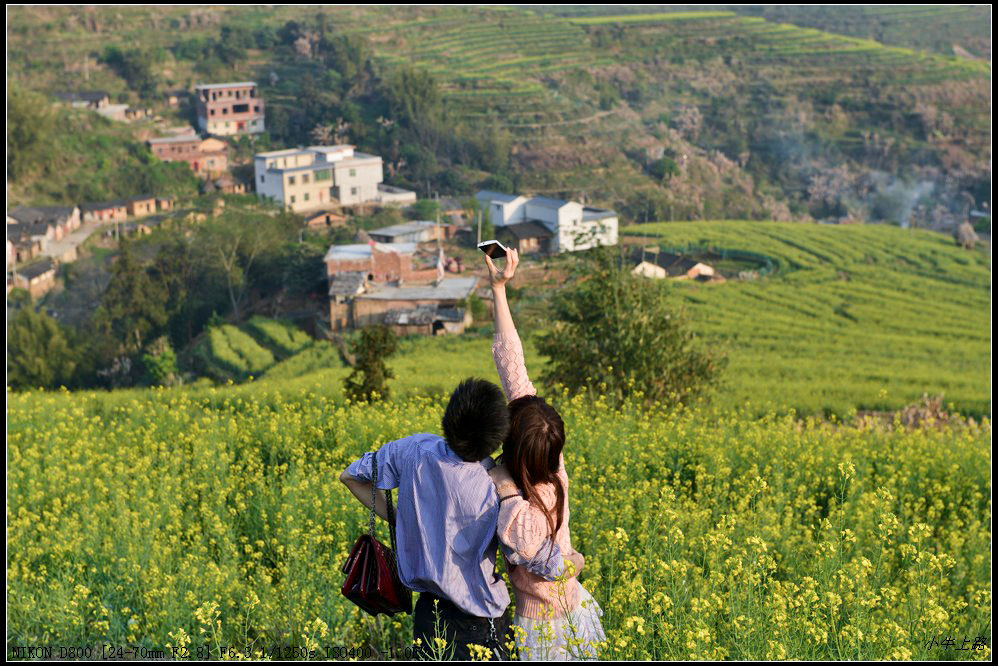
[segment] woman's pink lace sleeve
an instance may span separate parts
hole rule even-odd
[[[494,359],[503,388],[509,401],[527,395],[536,395],[536,391],[529,379],[525,365],[522,345],[517,333],[496,333],[494,337],[493,352]]]
[[[499,496],[508,498],[500,503],[500,509],[497,532],[503,543],[512,548],[525,558],[532,558],[546,539],[551,535],[545,511],[521,497],[514,484],[510,483],[499,488]],[[541,491],[542,500],[546,500],[550,504],[554,503],[553,492],[548,493]]]

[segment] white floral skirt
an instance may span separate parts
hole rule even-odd
[[[516,615],[514,620],[517,648],[520,661],[561,660],[597,660],[599,651],[600,643],[606,640],[600,619],[602,611],[595,599],[580,585],[580,605],[573,611],[562,617],[550,619],[536,619]]]

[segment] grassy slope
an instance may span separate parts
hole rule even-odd
[[[623,231],[656,235],[665,247],[699,246],[752,251],[770,256],[782,266],[775,276],[757,281],[683,285],[680,291],[701,331],[711,340],[729,345],[731,361],[724,400],[767,402],[808,412],[828,410],[844,413],[849,407],[886,408],[917,399],[923,391],[943,393],[962,410],[979,414],[990,411],[987,364],[991,345],[988,321],[990,268],[984,254],[959,250],[948,237],[935,233],[884,226],[835,226],[745,222],[704,222],[639,225]]]
[[[984,254],[960,250],[944,235],[885,226],[834,226],[749,222],[701,222],[641,225],[624,230],[655,235],[666,248],[692,246],[755,252],[770,257],[779,269],[772,276],[755,281],[731,280],[722,284],[677,283],[677,291],[707,343],[725,348],[730,359],[723,386],[713,400],[722,409],[749,404],[756,414],[769,410],[846,415],[850,409],[895,409],[919,399],[923,393],[942,394],[962,412],[978,415],[989,412],[989,268]],[[491,337],[406,338],[388,365],[396,374],[389,384],[396,396],[444,394],[469,375],[496,380],[490,352]],[[333,350],[318,342],[316,347],[283,361],[253,383],[231,389],[247,396],[261,390],[305,390],[340,399],[343,378],[349,373]],[[536,379],[547,361],[536,353],[532,336],[540,331],[524,329],[528,368]]]

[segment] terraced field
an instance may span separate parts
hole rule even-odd
[[[730,362],[723,400],[794,407],[799,411],[845,414],[851,407],[882,408],[917,399],[923,392],[940,393],[966,413],[990,413],[988,368],[990,351],[989,302],[990,265],[985,254],[960,250],[943,234],[877,225],[857,226],[808,225],[732,221],[728,222],[657,223],[624,228],[623,234],[645,234],[667,250],[743,250],[770,257],[777,269],[765,278],[748,281],[731,280],[718,284],[683,284],[677,288],[706,339],[729,348]]]

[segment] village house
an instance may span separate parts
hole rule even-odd
[[[181,100],[185,98],[189,93],[185,90],[180,89],[176,90],[171,90],[165,91],[164,96],[168,105],[172,107],[176,107],[179,106]]]
[[[85,222],[123,221],[127,219],[128,211],[128,202],[124,200],[115,200],[111,201],[94,203],[85,203],[80,206],[84,223]]]
[[[55,285],[56,265],[50,258],[45,258],[39,261],[15,270],[13,274],[13,287],[27,290],[34,299],[38,299],[50,290]]]
[[[156,200],[157,210],[161,212],[169,211],[173,209],[174,205],[174,201],[173,197],[157,197]]]
[[[616,245],[618,238],[618,217],[614,211],[585,206],[581,203],[545,197],[528,197],[481,190],[476,196],[482,209],[487,210],[498,235],[502,227],[533,223],[547,229],[552,235],[548,238],[539,235],[535,226],[522,227],[510,232],[509,238],[518,244],[523,239],[530,251],[545,251],[540,248],[546,246],[546,252],[557,253],[587,249],[599,245]]]
[[[111,120],[123,122],[128,119],[129,104],[108,104],[97,108],[93,109],[99,114]]]
[[[219,176],[228,170],[228,146],[224,141],[213,138],[202,139],[192,131],[188,134],[180,134],[173,136],[149,139],[147,143],[152,153],[159,159],[163,161],[183,161],[188,163],[195,174],[208,178]]]
[[[58,206],[44,206],[40,207],[19,207],[7,212],[8,224],[13,222],[33,225],[38,224],[46,224],[54,227],[54,238],[59,241],[66,234],[79,228],[81,224],[81,215],[80,208],[75,206],[68,207]]]
[[[218,177],[204,182],[202,188],[203,193],[212,193],[216,192],[228,194],[241,194],[246,192],[246,184],[238,180],[230,174],[226,173]]]
[[[708,280],[715,277],[715,271],[713,267],[691,258],[669,253],[660,252],[657,247],[643,248],[634,253],[632,263],[636,264],[631,272],[636,275],[659,279],[666,278]]]
[[[417,196],[415,192],[398,187],[389,185],[382,183],[378,183],[376,188],[377,190],[377,196],[373,201],[381,204],[400,205],[415,203],[417,200]]]
[[[110,104],[110,97],[108,93],[104,91],[82,91],[78,92],[60,92],[54,93],[54,96],[61,101],[75,108],[96,109],[102,108]]]
[[[10,224],[8,217],[7,231],[7,235],[17,242],[21,239],[29,239],[33,243],[38,243],[41,251],[45,250],[51,242],[61,239],[61,235],[57,238],[56,232],[57,226],[42,222],[34,223],[15,222]]]
[[[516,249],[519,254],[550,254],[551,239],[555,236],[553,232],[541,223],[532,220],[496,228],[496,238],[506,246]]]
[[[152,214],[156,212],[156,197],[149,195],[141,195],[127,199],[127,214],[136,217],[141,217]]]
[[[452,236],[456,228],[452,225],[438,225],[432,221],[413,221],[368,231],[368,234],[373,241],[385,243],[417,243],[438,240],[445,240]]]
[[[306,227],[313,228],[318,228],[340,226],[345,225],[347,218],[345,215],[329,210],[321,210],[313,213],[306,214],[304,219]]]
[[[205,133],[224,136],[243,134],[255,134],[264,132],[264,101],[259,95],[256,82],[238,82],[236,83],[212,84],[196,86],[194,95],[199,128]]]
[[[471,313],[465,308],[456,308],[433,305],[408,309],[390,310],[384,313],[381,323],[393,330],[396,335],[403,336],[416,334],[427,335],[437,335],[451,333],[462,333],[472,321]]]
[[[429,285],[413,286],[378,285],[367,281],[363,273],[355,272],[348,276],[337,275],[330,282],[330,322],[334,331],[380,324],[388,325],[401,334],[417,333],[434,334],[445,332],[462,332],[472,319],[466,307],[467,300],[477,286],[477,277],[445,278]]]
[[[254,159],[254,183],[258,195],[274,200],[292,211],[301,212],[327,208],[331,205],[348,205],[396,202],[405,192],[415,200],[415,193],[395,188],[389,193],[383,185],[383,166],[381,157],[355,151],[353,145],[336,145],[272,151],[257,154]]]
[[[41,255],[48,241],[31,235],[30,230],[30,225],[16,224],[7,224],[7,239],[13,253],[13,260],[17,263],[23,263]]]
[[[387,245],[373,243],[366,244],[332,245],[324,258],[328,279],[340,272],[362,272],[370,282],[391,282],[400,280],[406,283],[430,282],[439,275],[436,267],[421,268],[413,266],[413,259],[418,249],[417,243],[402,243]]]

